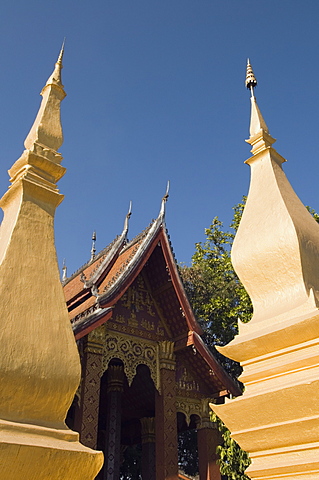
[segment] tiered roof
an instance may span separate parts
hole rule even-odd
[[[100,325],[111,319],[114,307],[142,271],[146,272],[150,291],[167,323],[165,327],[168,339],[175,342],[175,352],[185,355],[185,359],[194,365],[207,385],[207,391],[216,396],[231,394],[237,396],[241,394],[239,387],[224,370],[213,355],[204,344],[201,338],[202,330],[197,322],[185,292],[178,270],[165,225],[165,206],[168,196],[167,191],[163,198],[161,207],[158,217],[140,234],[131,241],[127,242],[128,222],[131,211],[127,216],[122,234],[118,237],[107,247],[64,282],[64,289],[71,320],[76,338],[79,339]]]

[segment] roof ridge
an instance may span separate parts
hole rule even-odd
[[[131,240],[126,243],[120,253],[121,254],[125,251],[130,248],[136,243],[140,240],[144,238],[148,233],[150,229],[153,225],[156,220],[157,219],[152,219],[152,220],[147,227],[138,234]]]
[[[93,264],[109,251],[118,239],[120,235],[117,235],[110,244],[106,245],[102,250],[95,255],[94,259],[91,259],[84,264],[80,267],[69,277],[63,282],[63,285],[65,285],[71,280],[76,277],[80,273],[87,267],[92,264]]]

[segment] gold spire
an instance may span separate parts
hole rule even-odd
[[[314,385],[319,384],[318,363],[319,288],[319,225],[305,208],[293,190],[282,168],[283,159],[271,145],[272,139],[263,126],[259,115],[259,126],[251,131],[249,142],[253,147],[253,156],[245,162],[251,166],[251,180],[246,205],[233,243],[231,255],[233,267],[252,300],[253,316],[248,323],[239,323],[239,333],[229,345],[217,348],[222,354],[242,364],[243,372],[240,379],[245,385],[243,396],[223,405],[213,405],[213,409],[230,430],[233,438],[245,450],[251,454],[252,463],[246,473],[252,479],[265,478],[269,479],[282,478],[295,480],[312,476],[312,472],[318,471],[319,446],[314,431],[318,428],[319,408]],[[256,110],[255,100],[252,96],[252,105]]]
[[[63,87],[61,79],[61,71],[63,67],[62,62],[64,50],[64,41],[53,72],[47,81],[41,92],[42,100],[41,105],[33,125],[24,143],[26,149],[34,151],[46,147],[44,155],[48,157],[48,149],[57,151],[63,142],[63,136],[60,115],[60,103],[65,98],[66,94]],[[59,164],[58,158],[55,154],[55,159],[49,158]]]
[[[294,304],[303,304],[311,297],[309,289],[315,290],[315,303],[319,303],[319,279],[316,273],[318,269],[319,235],[319,226],[306,210],[293,190],[282,169],[282,164],[286,161],[272,146],[275,140],[270,136],[253,95],[252,104],[251,137],[246,141],[251,144],[253,156],[245,162],[251,166],[251,182],[244,213],[233,244],[232,253],[232,261],[238,275],[252,299],[254,306],[254,319],[263,317],[270,314],[271,308],[288,309]],[[270,305],[265,307],[269,299]]]
[[[62,142],[62,132],[60,122],[60,103],[65,95],[62,87],[59,83],[63,49],[53,75],[42,92],[43,100],[36,120],[26,141],[26,149],[10,169],[11,185],[0,201],[0,206],[5,212],[0,228],[0,307],[1,315],[0,342],[1,346],[0,365],[1,386],[0,393],[0,479],[27,480],[49,478],[53,480],[68,478],[78,480],[95,478],[103,462],[103,454],[84,447],[78,442],[78,434],[68,429],[64,421],[80,381],[81,373],[79,357],[70,322],[61,283],[54,241],[54,220],[55,210],[63,198],[55,184],[63,175],[66,169],[59,164],[62,158],[55,150]]]
[[[255,76],[249,59],[247,61],[246,78],[245,83],[246,87],[250,90],[251,94],[251,106],[250,129],[250,138],[246,141],[253,146],[252,150],[251,150],[254,155],[258,153],[262,150],[272,145],[276,140],[270,136],[268,128],[264,119],[259,109],[254,93],[254,89],[257,85],[257,80]]]
[[[63,88],[61,77],[61,71],[63,67],[62,62],[64,53],[64,49],[65,41],[64,39],[56,64],[55,62],[55,67],[53,72],[47,81],[45,87],[51,84],[55,84],[60,86]]]

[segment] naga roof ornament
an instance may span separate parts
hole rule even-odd
[[[66,281],[67,277],[67,271],[66,260],[64,259],[63,258],[62,274],[62,283],[64,283]]]
[[[161,209],[159,215],[159,217],[165,217],[165,206],[167,201],[169,197],[170,182],[168,180],[165,194],[162,199]]]
[[[130,202],[128,212],[125,218],[123,230],[121,234],[114,242],[104,259],[96,270],[95,270],[90,279],[86,279],[85,275],[83,273],[81,278],[84,284],[84,288],[91,288],[99,282],[107,273],[125,245],[127,241],[127,235],[129,227],[129,220],[131,216],[132,212],[132,202]],[[94,243],[94,257],[93,254],[93,246],[92,244],[91,257],[90,262],[94,260],[96,251],[95,246],[96,234],[94,233],[92,239]],[[93,240],[94,234],[95,234],[95,238]],[[96,288],[94,291],[96,292]]]

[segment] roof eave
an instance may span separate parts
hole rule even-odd
[[[104,308],[97,307],[92,313],[83,312],[82,317],[79,318],[79,320],[74,319],[73,323],[71,322],[74,335],[76,340],[78,340],[88,334],[99,326],[105,323],[111,318],[113,311],[112,307]]]
[[[100,305],[105,307],[114,304],[122,294],[132,283],[140,272],[151,255],[154,249],[155,244],[158,242],[160,232],[163,227],[163,219],[158,218],[151,227],[150,230],[136,252],[132,260],[114,282],[107,291],[98,296],[98,301]]]
[[[232,396],[237,397],[243,395],[238,383],[225,371],[225,370],[207,347],[200,336],[196,332],[192,332],[189,336],[188,345],[193,345],[200,354],[210,368],[211,370],[225,388]]]
[[[166,229],[162,228],[161,237],[163,241],[162,246],[165,260],[168,266],[173,285],[177,296],[183,310],[183,314],[187,322],[189,330],[194,331],[199,335],[203,335],[203,331],[198,323],[195,317],[184,288],[172,250],[169,239],[166,232]]]

